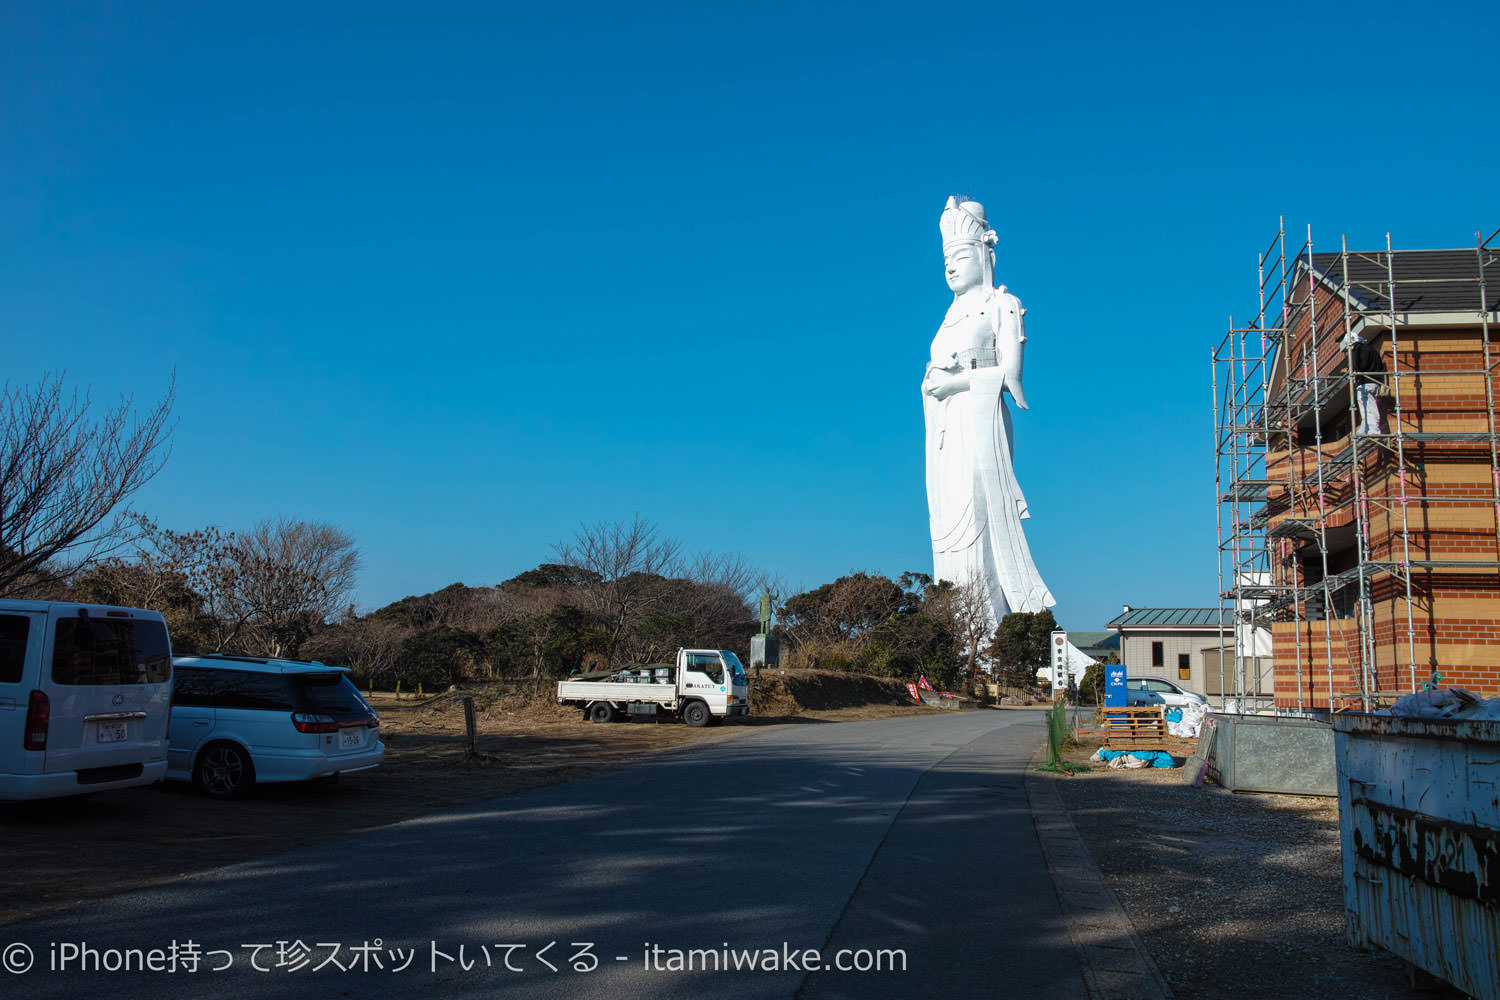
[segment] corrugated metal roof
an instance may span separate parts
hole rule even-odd
[[[1107,623],[1111,629],[1130,628],[1218,628],[1222,621],[1226,628],[1232,627],[1232,618],[1221,608],[1132,608]]]
[[[1474,249],[1462,250],[1425,250],[1393,251],[1389,276],[1385,251],[1347,254],[1349,291],[1365,310],[1379,311],[1390,309],[1389,278],[1394,277],[1395,309],[1399,312],[1481,312],[1479,293],[1480,258]],[[1312,258],[1313,269],[1336,291],[1344,286],[1344,267],[1336,253],[1313,253]],[[1483,259],[1489,301],[1487,309],[1495,309],[1500,297],[1500,258],[1495,251],[1486,251]]]

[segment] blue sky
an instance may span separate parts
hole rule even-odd
[[[1364,4],[1356,11],[1192,4],[665,4],[341,3],[257,5],[15,2],[0,7],[0,315],[12,383],[60,370],[99,401],[160,396],[176,371],[178,424],[170,464],[134,503],[169,526],[244,528],[263,516],[334,522],[355,537],[364,560],[358,601],[365,609],[456,581],[490,585],[541,563],[584,522],[645,516],[692,549],[738,552],[797,591],[855,571],[929,570],[919,384],[931,337],[948,303],[936,220],[949,193],[973,193],[1000,233],[998,275],[1028,306],[1027,411],[1016,414],[1017,471],[1034,513],[1026,531],[1065,628],[1099,629],[1121,606],[1209,606],[1217,585],[1209,354],[1230,322],[1254,309],[1257,258],[1279,223],[1331,250],[1345,232],[1355,248],[1463,247],[1498,225],[1494,6]]]

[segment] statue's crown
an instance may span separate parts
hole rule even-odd
[[[971,200],[959,201],[958,196],[950,196],[940,219],[940,227],[945,251],[953,245],[967,243],[994,247],[997,241],[996,234],[987,227],[984,205]]]

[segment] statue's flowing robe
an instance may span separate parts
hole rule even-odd
[[[995,624],[1012,611],[1038,612],[1056,604],[1033,562],[1020,522],[1030,516],[1026,501],[1014,473],[1012,421],[1003,396],[1008,387],[1020,400],[1021,313],[1019,301],[1001,288],[959,316],[956,305],[933,340],[931,366],[949,373],[969,371],[971,385],[940,400],[923,392],[926,429],[926,473],[935,578],[959,584],[974,579],[985,581]]]

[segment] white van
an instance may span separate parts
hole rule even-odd
[[[84,604],[0,599],[0,800],[44,799],[150,784],[165,779],[171,688],[171,656],[166,625],[160,613],[147,610]]]

